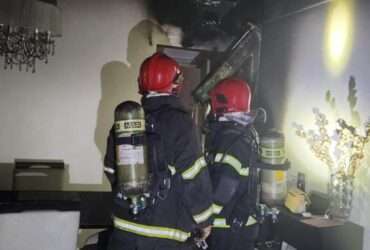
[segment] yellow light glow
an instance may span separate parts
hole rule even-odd
[[[338,75],[344,69],[347,64],[351,54],[353,41],[354,27],[354,0],[335,0],[330,3],[328,11],[328,15],[325,33],[325,62],[327,67],[334,75]]]
[[[313,112],[315,116],[315,120],[316,130],[306,130],[303,125],[301,125],[294,123],[297,135],[305,140],[308,145],[310,146],[311,150],[318,159],[325,163],[330,170],[332,175],[333,174],[344,177],[353,177],[360,166],[360,162],[363,157],[365,146],[370,137],[370,128],[369,123],[365,129],[365,136],[358,134],[356,128],[350,125],[343,119],[339,119],[336,121],[337,125],[335,129],[329,134],[327,128],[329,121],[324,113],[315,108]]]
[[[309,145],[299,136],[297,136],[297,132],[292,125],[292,121],[299,121],[299,123],[305,126],[314,127],[315,123],[314,116],[307,112],[302,112],[302,108],[298,106],[290,106],[287,110],[285,121],[283,125],[283,131],[287,141],[286,148],[287,155],[289,159],[293,164],[292,171],[304,172],[306,174],[311,186],[318,190],[326,190],[327,186],[327,181],[329,177],[330,173],[326,163],[318,158],[313,154]],[[336,126],[330,121],[335,121],[335,115],[329,112],[331,109],[325,110],[328,115],[329,124],[327,126],[328,131],[332,131]]]

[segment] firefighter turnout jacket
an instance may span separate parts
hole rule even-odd
[[[184,109],[177,96],[168,96],[143,97],[142,101],[147,123],[152,126],[159,136],[157,146],[157,155],[149,154],[150,162],[149,167],[154,171],[158,171],[152,166],[159,163],[159,168],[168,170],[170,177],[170,183],[167,190],[163,190],[162,194],[154,198],[153,203],[137,216],[130,214],[128,202],[123,199],[116,186],[114,172],[116,165],[113,130],[111,130],[108,140],[105,160],[106,172],[112,184],[112,189],[115,194],[113,209],[113,219],[114,227],[123,233],[133,234],[143,238],[149,238],[162,239],[179,243],[187,241],[195,229],[205,227],[212,224],[212,215],[213,211],[212,200],[212,186],[205,159],[202,155],[200,146],[191,117]],[[153,119],[156,120],[151,124]]]
[[[252,126],[243,126],[235,122],[227,121],[222,122],[216,121],[211,121],[208,126],[209,131],[206,137],[206,143],[205,148],[207,160],[209,164],[208,168],[210,173],[213,186],[213,195],[215,219],[214,220],[214,228],[229,228],[234,223],[243,223],[243,226],[255,225],[256,221],[253,216],[255,212],[256,202],[257,184],[252,183],[252,179],[250,175],[251,169],[251,159],[256,155],[256,135]]]

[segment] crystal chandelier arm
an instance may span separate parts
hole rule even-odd
[[[26,72],[30,67],[35,73],[36,65],[36,61],[41,60],[48,64],[48,55],[54,55],[55,45],[54,37],[61,34],[61,25],[60,10],[57,5],[57,0],[1,0],[0,7],[5,7],[0,10],[0,56],[4,56],[4,69],[8,68],[12,69],[14,65],[18,66],[19,70],[22,70],[22,66],[26,66]],[[6,13],[10,13],[5,18],[3,14],[3,9],[7,9]]]

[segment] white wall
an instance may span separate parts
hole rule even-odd
[[[314,118],[312,110],[315,106],[328,115],[334,125],[334,115],[325,99],[325,94],[328,89],[336,99],[337,115],[351,122],[349,105],[347,100],[348,92],[348,82],[351,75],[355,76],[358,102],[356,108],[359,112],[364,123],[370,115],[369,107],[370,103],[370,87],[369,83],[370,75],[370,46],[368,41],[370,36],[369,20],[370,1],[356,0],[354,9],[353,44],[350,57],[347,64],[339,74],[335,74],[326,66],[324,55],[328,52],[324,45],[329,3],[320,5],[302,12],[269,21],[264,26],[262,53],[261,87],[259,91],[259,96],[270,112],[270,124],[283,130],[286,137],[288,159],[293,163],[290,172],[294,174],[300,171],[306,174],[307,184],[310,189],[326,192],[328,177],[328,168],[314,157],[307,143],[301,138],[296,135],[292,123],[296,122],[304,125],[305,129],[315,129]],[[365,249],[370,249],[370,222],[368,215],[370,208],[370,157],[368,144],[366,150],[367,156],[362,162],[362,168],[357,173],[355,194],[351,220],[365,227]]]
[[[61,0],[63,24],[63,37],[57,40],[55,56],[50,58],[48,66],[39,62],[36,74],[16,71],[6,71],[0,68],[0,162],[12,162],[14,158],[50,158],[63,159],[70,167],[70,180],[75,183],[102,183],[102,161],[105,145],[105,138],[112,123],[113,108],[121,101],[128,99],[138,100],[136,81],[138,63],[153,52],[157,42],[162,43],[166,41],[157,29],[158,36],[154,36],[154,44],[150,45],[148,41],[149,34],[157,27],[148,21],[140,22],[147,17],[143,0]]]

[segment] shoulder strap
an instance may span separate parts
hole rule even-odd
[[[221,153],[223,155],[221,159],[221,162],[223,159],[231,149],[233,145],[240,141],[240,140],[244,140],[247,144],[252,144],[253,138],[249,137],[247,131],[248,133],[249,128],[245,128],[245,130],[243,130],[232,128],[222,128],[224,134],[229,134],[233,136],[233,138],[231,141],[222,152],[216,152],[218,151],[216,146],[214,146],[214,135],[219,133],[216,132],[218,131],[215,131],[211,138],[209,142],[207,142],[210,146],[212,148],[208,148],[206,152],[206,159],[207,163],[212,164],[214,163],[214,160],[217,153]]]
[[[145,114],[146,124],[146,132],[151,144],[157,149],[154,156],[156,156],[155,162],[159,162],[157,170],[160,172],[167,171],[168,167],[168,159],[166,155],[166,152],[163,137],[161,134],[162,129],[159,120],[161,120],[162,115],[169,111],[174,110],[185,113],[185,111],[179,108],[177,108],[167,104],[156,110]]]
[[[150,151],[149,155],[151,159],[149,159],[153,173],[164,172],[167,168],[167,158],[165,154],[164,142],[161,137],[161,129],[159,121],[161,116],[165,111],[169,110],[169,105],[166,106],[157,110],[145,114],[146,124],[146,131],[148,139],[148,147]]]
[[[149,160],[150,167],[153,175],[151,190],[156,198],[152,197],[155,199],[158,198],[162,200],[166,199],[166,198],[171,187],[172,176],[170,171],[164,143],[163,136],[161,133],[163,130],[160,123],[161,116],[166,112],[173,110],[183,111],[169,105],[165,105],[159,109],[146,114],[146,131],[148,140]]]
[[[238,201],[233,208],[231,213],[230,220],[231,227],[236,230],[244,226],[248,220],[249,216],[255,214],[258,199],[257,188],[258,183],[259,179],[259,174],[258,170],[255,166],[255,162],[257,161],[258,155],[259,140],[257,131],[252,127],[250,128],[251,148],[251,156],[249,162],[249,172],[248,181],[243,184],[239,191],[239,197]]]

